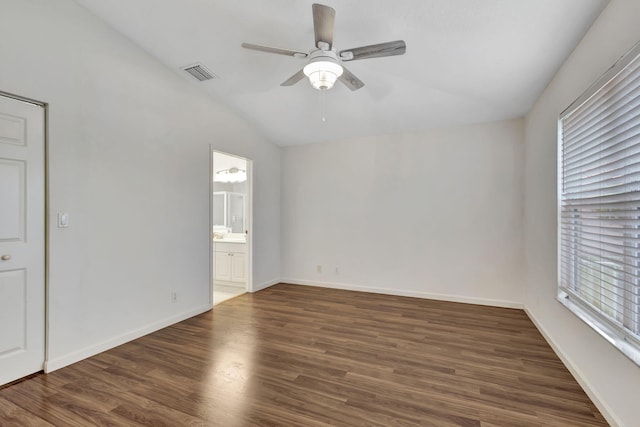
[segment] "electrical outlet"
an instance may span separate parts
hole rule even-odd
[[[317,273],[322,273],[322,265],[317,265]]]
[[[172,303],[176,303],[177,301],[177,292],[173,291],[175,292],[171,292],[171,301]]]

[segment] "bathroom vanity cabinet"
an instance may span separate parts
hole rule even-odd
[[[215,277],[215,281],[242,283],[246,281],[245,271],[246,255],[246,243],[235,243],[221,242],[215,244],[214,259]]]

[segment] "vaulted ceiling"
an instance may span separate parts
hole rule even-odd
[[[606,0],[318,0],[336,10],[334,46],[337,50],[401,39],[407,41],[406,55],[349,62],[347,68],[366,84],[355,92],[338,83],[324,95],[325,123],[321,119],[320,93],[304,80],[289,88],[279,85],[306,64],[305,59],[241,49],[242,41],[308,52],[314,48],[312,0],[76,0],[190,82],[246,119],[268,139],[279,145],[314,143],[351,137],[414,131],[426,128],[508,119],[525,115],[555,73],[606,4]],[[217,75],[216,79],[198,83],[181,68],[194,63],[201,63]]]

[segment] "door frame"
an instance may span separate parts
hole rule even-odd
[[[45,102],[7,92],[0,90],[0,96],[35,105],[43,109],[43,123],[44,127],[43,134],[44,139],[43,143],[44,157],[43,171],[44,181],[44,210],[42,213],[42,220],[44,224],[44,290],[44,358],[42,362],[42,371],[48,372],[46,368],[49,357],[49,343],[50,339],[49,328],[49,293],[50,285],[49,281],[50,275],[50,229],[48,221],[49,216],[50,196],[50,190],[49,185],[50,179],[49,132],[49,104]]]
[[[214,185],[213,181],[215,172],[214,167],[214,153],[217,153],[246,160],[246,165],[247,181],[245,199],[245,222],[246,230],[248,230],[246,244],[247,249],[246,254],[245,273],[246,281],[245,288],[247,292],[254,292],[253,283],[253,188],[254,184],[253,177],[253,160],[249,158],[217,149],[211,143],[209,151],[210,166],[209,181],[209,224],[208,228],[209,248],[209,303],[212,308],[214,305],[213,297],[214,287],[215,267],[214,262],[214,245],[212,236],[213,224],[213,197]]]

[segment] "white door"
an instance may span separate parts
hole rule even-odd
[[[44,156],[44,108],[0,95],[0,385],[4,384],[33,373],[42,370],[45,356],[45,266]]]

